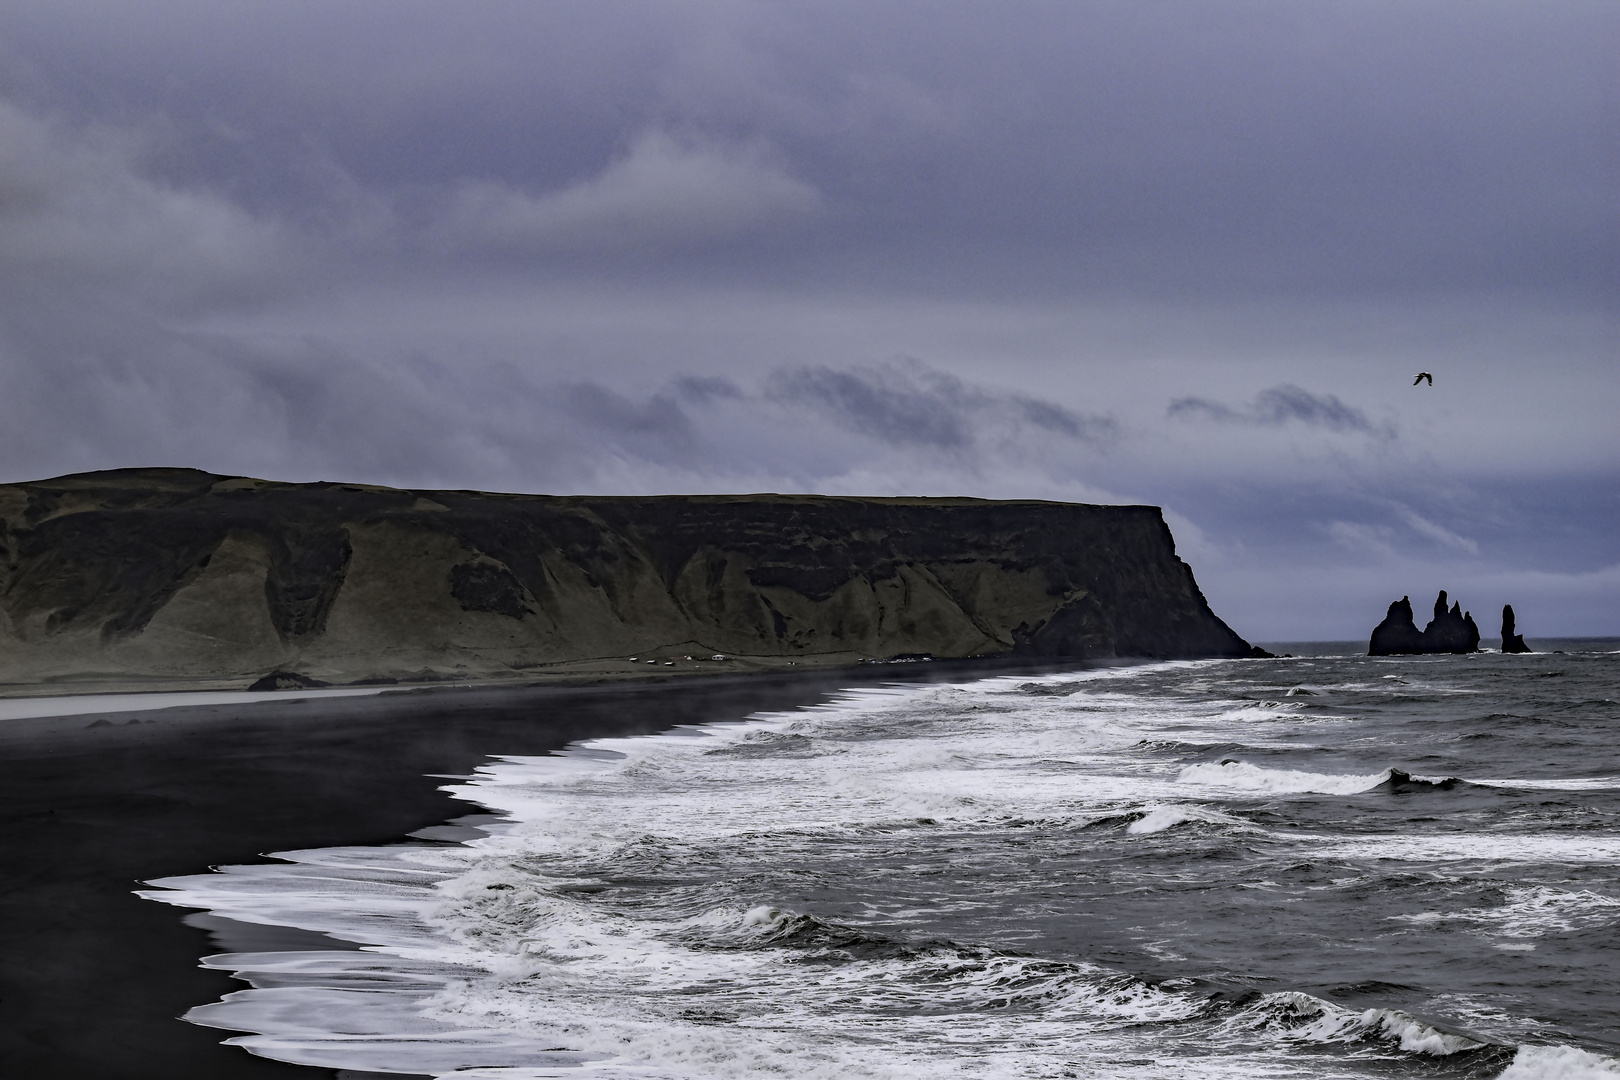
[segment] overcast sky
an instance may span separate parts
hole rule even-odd
[[[0,2],[0,481],[144,464],[267,477],[555,493],[793,491],[1158,503],[1217,612],[1249,639],[1362,638],[1402,593],[1422,612],[1445,587],[1494,635],[1501,604],[1513,603],[1527,637],[1620,631],[1620,3],[1154,1],[1084,4],[513,2]]]

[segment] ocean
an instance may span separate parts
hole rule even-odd
[[[908,1078],[1499,1077],[1520,1080],[1620,1077],[1620,641],[1546,642],[1537,654],[1370,658],[1328,645],[1294,658],[1160,663],[933,683],[853,687],[814,707],[638,737],[593,739],[547,757],[493,757],[472,776],[446,779],[469,815],[394,844],[278,853],[276,861],[154,881],[141,895],[238,922],[311,931],[300,946],[211,956],[203,964],[237,974],[246,988],[187,1014],[256,1055],[328,1068],[487,1080],[527,1078]]]

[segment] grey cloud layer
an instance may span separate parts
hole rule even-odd
[[[166,122],[151,164],[182,187],[198,178],[290,217],[321,218],[317,204],[343,201],[348,184],[398,204],[404,221],[426,212],[439,242],[524,248],[566,260],[585,248],[623,255],[641,239],[723,238],[739,244],[764,221],[822,219],[814,244],[792,230],[755,239],[777,273],[992,290],[1085,287],[1204,293],[1477,288],[1575,289],[1598,298],[1615,284],[1613,164],[1602,42],[1620,30],[1612,5],[1315,4],[1025,5],[999,10],[900,5],[481,4],[479,19],[433,4],[142,5],[138,12],[62,2],[12,15],[13,89],[66,114],[162,110]],[[706,270],[735,274],[730,260]]]
[[[463,180],[457,184],[449,213],[435,227],[437,240],[452,248],[468,246],[546,253],[618,253],[676,248],[728,240],[758,231],[799,224],[822,211],[822,198],[813,187],[787,174],[762,146],[687,145],[660,131],[649,131],[639,135],[623,156],[612,161],[600,174],[561,190],[534,196],[499,181]]]
[[[787,406],[801,405],[816,409],[835,425],[895,446],[914,445],[944,449],[968,449],[981,422],[989,420],[1008,434],[1028,430],[1096,443],[1112,433],[1115,421],[1105,416],[1082,416],[1060,405],[1020,394],[992,391],[914,362],[841,371],[828,367],[804,367],[774,372],[767,382],[767,399]]]
[[[246,211],[227,196],[198,185],[180,187],[152,177],[141,168],[142,136],[137,132],[116,129],[90,130],[52,121],[0,100],[0,277],[10,289],[78,295],[161,310],[209,308],[274,291],[299,257],[299,238],[276,221]]]
[[[1450,572],[1531,589],[1576,625],[1592,628],[1575,581],[1620,604],[1615,439],[1620,170],[1605,46],[1620,30],[1614,4],[1198,3],[1087,5],[511,3],[100,3],[9,4],[0,46],[0,467],[10,479],[129,464],[181,464],[283,477],[554,491],[826,490],[1164,502],[1217,607],[1265,635],[1310,589],[1336,590],[1321,621],[1344,630],[1387,602],[1385,578]],[[1437,372],[1436,387],[1411,390],[1413,363]]]
[[[1250,404],[1237,408],[1201,397],[1183,397],[1172,401],[1166,412],[1170,417],[1203,418],[1219,422],[1271,426],[1278,426],[1293,422],[1334,431],[1355,431],[1390,438],[1397,437],[1393,427],[1374,425],[1361,410],[1346,404],[1335,395],[1316,395],[1296,385],[1284,384],[1261,391]]]

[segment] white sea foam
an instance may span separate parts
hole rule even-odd
[[[1488,1044],[1466,1036],[1443,1031],[1407,1013],[1392,1009],[1350,1010],[1304,993],[1282,992],[1263,996],[1260,1001],[1228,1022],[1231,1027],[1269,1030],[1286,1040],[1325,1043],[1350,1043],[1372,1040],[1392,1043],[1405,1052],[1436,1056],[1446,1056],[1482,1048]]]
[[[523,897],[499,889],[498,911],[483,911],[484,932],[460,965],[351,952],[243,955],[211,958],[211,966],[248,971],[260,986],[189,1014],[195,1022],[260,1032],[232,1040],[260,1054],[312,1065],[462,1075],[461,1068],[518,1065],[530,1070],[606,1067],[614,1075],[733,1077],[791,1074],[811,1078],[855,1075],[889,1077],[1016,1075],[1020,1069],[986,1071],[982,1039],[1010,1066],[1030,1062],[1054,1036],[1107,1038],[1142,1023],[1196,1016],[1204,1003],[1096,969],[938,946],[840,963],[803,964],[802,956],[834,955],[851,947],[847,933],[777,908],[719,909],[664,923],[578,911],[533,889]],[[778,940],[807,937],[796,950],[772,947]],[[558,1050],[557,1046],[609,1048],[613,1054]],[[457,922],[462,937],[474,923],[463,910]]]
[[[424,908],[435,898],[435,887],[464,868],[448,849],[405,846],[394,848],[340,848],[278,853],[287,863],[227,867],[220,873],[158,879],[148,883],[156,888],[137,892],[143,897],[185,907],[205,908],[221,916],[252,924],[291,926],[365,944],[396,946],[436,941],[438,932],[423,921]]]
[[[1591,1053],[1572,1046],[1522,1046],[1518,1050],[1512,1063],[1499,1075],[1498,1080],[1612,1080],[1620,1075],[1620,1060]]]
[[[1533,938],[1552,933],[1567,933],[1606,926],[1620,920],[1620,898],[1586,890],[1569,891],[1540,886],[1516,886],[1507,889],[1504,903],[1498,907],[1478,908],[1451,913],[1426,912],[1417,914],[1391,916],[1392,920],[1420,924],[1457,923],[1477,925],[1489,932],[1512,938]]]
[[[1182,804],[1150,806],[1142,816],[1127,826],[1126,833],[1138,835],[1158,833],[1187,822],[1201,822],[1239,828],[1249,828],[1246,823],[1232,817],[1204,807]]]
[[[1178,777],[1179,782],[1185,784],[1199,784],[1247,793],[1256,792],[1271,794],[1309,793],[1347,795],[1369,791],[1390,779],[1390,771],[1361,775],[1322,774],[1292,770],[1270,769],[1239,761],[1227,761],[1218,763],[1199,763],[1183,768]]]
[[[260,1054],[313,1065],[448,1073],[470,1067],[591,1068],[590,1055],[611,1053],[614,1075],[699,1076],[884,1076],[1015,1075],[1060,1035],[1077,1052],[1102,1052],[1136,1024],[1197,1016],[1204,1002],[1095,968],[946,946],[912,947],[768,906],[714,906],[707,887],[654,890],[627,909],[593,897],[614,877],[667,874],[755,843],[860,844],[874,830],[1038,814],[1058,825],[1096,820],[1102,803],[1139,800],[1169,786],[1163,777],[1088,774],[1098,755],[1141,740],[1143,720],[1101,694],[1024,698],[1016,741],[1009,745],[1007,713],[993,711],[1017,686],[994,679],[987,685],[858,692],[832,706],[651,737],[592,740],[558,756],[497,760],[451,791],[509,816],[501,829],[461,846],[410,846],[283,853],[284,863],[159,881],[143,895],[249,922],[295,926],[369,944],[370,951],[217,957],[210,964],[240,972],[256,986],[191,1013],[196,1022],[256,1032],[236,1040]]]
[[[1316,844],[1311,852],[1315,857],[1366,860],[1388,860],[1421,863],[1467,862],[1579,864],[1620,862],[1620,837],[1598,834],[1466,834],[1387,834],[1354,839],[1296,833],[1291,838]]]
[[[1457,1053],[1484,1048],[1486,1044],[1468,1037],[1442,1031],[1402,1011],[1390,1009],[1372,1009],[1356,1012],[1330,1007],[1325,1009],[1318,1019],[1294,1031],[1294,1037],[1322,1042],[1353,1042],[1370,1037],[1391,1040],[1404,1051],[1434,1056],[1449,1056]]]
[[[505,815],[500,827],[465,843],[284,853],[282,863],[158,881],[143,895],[245,921],[302,927],[367,944],[366,952],[227,954],[208,964],[241,973],[254,987],[192,1012],[194,1021],[252,1033],[234,1040],[270,1057],[331,1067],[426,1072],[459,1080],[574,1075],[659,1078],[971,1077],[982,1080],[1048,1075],[1055,1061],[1083,1076],[1145,1078],[1304,1076],[1318,1067],[1288,1055],[1300,1043],[1371,1042],[1383,1053],[1452,1054],[1474,1043],[1395,1010],[1350,1011],[1301,995],[1286,1010],[1247,1014],[1245,1042],[1215,1032],[1236,1029],[1203,998],[1090,965],[926,939],[929,914],[985,900],[895,892],[834,923],[789,903],[875,848],[889,854],[871,873],[918,874],[958,837],[1015,826],[1057,837],[1086,835],[1143,860],[1207,829],[1261,831],[1220,804],[1236,792],[1357,794],[1391,775],[1339,776],[1227,764],[1172,769],[1133,748],[1148,740],[1225,742],[1286,737],[1300,714],[1269,706],[1129,694],[1127,681],[1161,667],[849,692],[827,706],[645,737],[594,739],[555,756],[498,758],[447,791]],[[1150,1028],[1172,1023],[1197,1057],[1158,1055]],[[1415,845],[1448,837],[1369,837],[1374,858]],[[1305,836],[1303,843],[1328,850],[1343,839]]]
[[[1620,777],[1593,777],[1587,778],[1533,779],[1469,779],[1469,783],[1485,786],[1522,789],[1527,790],[1557,790],[1572,791],[1605,790],[1620,788]]]

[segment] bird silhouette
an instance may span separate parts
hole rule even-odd
[[[1422,382],[1426,381],[1431,387],[1433,384],[1433,377],[1431,373],[1424,371],[1418,373],[1414,379],[1413,385],[1415,386]]]

